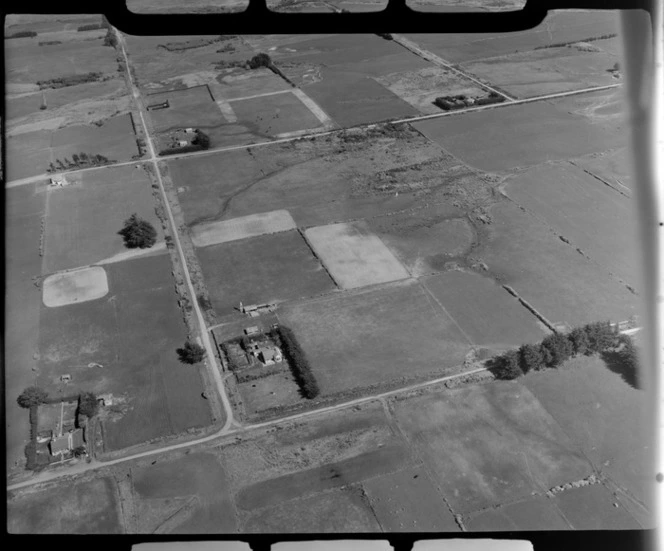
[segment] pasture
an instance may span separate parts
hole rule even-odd
[[[504,185],[505,194],[567,239],[605,269],[633,286],[639,283],[639,265],[637,251],[637,207],[634,201],[622,195],[599,180],[571,163],[543,165],[518,174],[508,179]]]
[[[441,170],[453,171],[449,178],[454,179],[458,173],[451,170],[459,163],[441,153],[440,148],[412,129],[405,127],[395,132],[387,131],[383,134],[329,137],[212,154],[167,161],[175,185],[186,188],[178,197],[188,225],[235,218],[257,213],[285,209],[289,211],[298,226],[318,226],[409,209],[417,204],[421,189],[403,189],[396,197],[394,192],[382,192],[366,184],[366,179],[373,183],[379,174],[393,170],[407,171],[404,167],[441,157],[441,162],[431,174],[431,181],[440,182]],[[422,179],[422,174],[414,169],[410,177]],[[400,180],[407,176],[400,172]]]
[[[121,449],[151,439],[179,433],[193,427],[201,427],[210,423],[210,414],[207,402],[200,396],[204,389],[198,367],[186,366],[180,363],[174,350],[185,341],[186,331],[172,286],[169,255],[154,256],[105,265],[110,294],[102,299],[56,308],[41,307],[39,342],[40,355],[37,383],[56,397],[61,392],[73,393],[88,389],[98,394],[109,392],[122,399],[126,406],[122,417],[103,421],[104,447],[106,451]],[[72,378],[66,390],[58,380],[62,373],[69,373]],[[91,362],[102,364],[102,369],[86,367]]]
[[[618,55],[602,50],[603,41],[595,41],[587,43],[579,43],[557,48],[549,48],[474,61],[460,65],[463,70],[501,89],[518,98],[526,98],[598,86],[614,84],[618,82],[609,71],[619,59]]]
[[[319,129],[322,125],[321,121],[311,111],[294,93],[280,93],[266,96],[243,99],[237,99],[232,102],[232,109],[239,122],[251,130],[254,135],[269,138],[298,131]]]
[[[417,109],[420,113],[427,114],[440,113],[441,109],[432,103],[437,97],[442,96],[464,94],[468,96],[486,96],[485,90],[476,83],[442,67],[432,66],[415,71],[399,72],[377,77],[376,80],[385,86],[391,91]]]
[[[270,408],[274,408],[294,404],[302,400],[298,386],[287,366],[282,371],[269,376],[237,384],[243,399],[245,412],[250,416],[259,413]]]
[[[495,508],[485,510],[470,516],[468,519],[464,518],[464,525],[472,531],[500,531],[517,530],[521,531],[544,530],[568,530],[572,527],[561,513],[554,500],[546,496],[536,496]]]
[[[527,497],[533,492],[542,492],[559,484],[581,479],[591,474],[592,467],[534,396],[518,382],[497,382],[491,384],[470,386],[447,391],[438,395],[426,395],[390,403],[396,421],[413,448],[424,459],[451,507],[455,512],[463,514]]]
[[[412,211],[376,217],[366,222],[368,226],[393,252],[413,276],[420,276],[438,272],[444,269],[446,262],[468,253],[475,239],[475,231],[467,219],[454,217],[459,213],[457,209],[447,204],[442,204],[412,212]]]
[[[106,476],[89,480],[73,481],[66,484],[53,485],[38,492],[26,493],[8,500],[7,509],[7,528],[9,533],[16,534],[118,534],[124,532],[122,525],[120,507],[114,481]]]
[[[245,305],[278,302],[322,294],[334,290],[334,284],[299,233],[294,230],[268,235],[201,248],[197,252],[211,300],[217,314],[222,316],[233,312],[241,302]]]
[[[625,145],[625,136],[608,125],[591,124],[581,116],[570,114],[568,105],[559,100],[555,103],[541,102],[496,108],[413,123],[414,127],[468,164],[484,171],[499,172],[550,161],[568,159]],[[547,128],[547,132],[542,132],[541,128]]]
[[[405,33],[406,37],[450,62],[458,63],[532,50],[537,47],[548,46],[559,43],[578,42],[591,38],[617,32],[618,22],[618,11],[607,11],[600,13],[596,11],[562,11],[550,12],[546,19],[536,28],[510,33],[468,33],[460,34],[435,33],[421,34]]]
[[[168,532],[181,534],[190,533],[228,533],[237,531],[236,522],[226,474],[221,464],[213,454],[202,452],[158,462],[154,465],[144,464],[132,470],[132,484],[135,498],[143,509],[156,509],[157,513],[152,520],[156,527],[162,526],[193,497],[197,498],[193,512],[189,515],[184,515],[182,522],[170,522]],[[176,502],[175,511],[164,510],[165,502]]]
[[[292,501],[284,505],[278,505],[248,514],[243,515],[242,532],[247,533],[302,533],[379,532],[381,528],[368,504],[360,492],[355,488],[351,487],[318,494],[310,497]]]
[[[16,404],[16,399],[24,388],[33,384],[34,374],[31,369],[35,364],[34,354],[38,353],[40,310],[42,306],[42,291],[33,283],[32,278],[40,275],[42,260],[39,254],[40,246],[41,220],[45,206],[45,196],[37,192],[38,186],[34,184],[5,189],[5,320],[4,362],[5,368],[5,388],[6,464],[9,473],[13,468],[16,461],[21,466],[25,460],[24,447],[26,438],[29,433],[28,413]]]
[[[453,270],[421,280],[423,284],[475,345],[497,350],[513,348],[525,343],[540,342],[549,331],[544,325],[515,298],[491,279],[473,272]]]
[[[156,105],[168,101],[170,107],[163,109],[154,109],[148,111],[156,132],[162,132],[175,129],[189,127],[199,128],[206,132],[209,128],[224,124],[225,120],[208,87],[204,85],[181,89],[176,89],[164,92],[149,93],[145,97],[146,106]]]
[[[293,88],[282,78],[266,68],[259,68],[248,71],[240,71],[223,74],[216,74],[214,82],[209,85],[216,100],[230,100],[246,98],[253,96],[277,92],[289,92]]]
[[[458,532],[460,529],[436,485],[421,465],[416,465],[397,472],[388,474],[365,481],[362,485],[382,530],[386,532]]]
[[[593,463],[598,470],[639,502],[652,510],[651,479],[647,473],[652,472],[654,457],[652,415],[648,413],[646,391],[633,388],[615,372],[619,367],[595,357],[581,357],[571,360],[559,370],[528,374],[521,380],[562,428],[573,442]]]
[[[312,370],[324,395],[403,380],[447,370],[462,363],[470,346],[455,324],[416,282],[406,281],[378,289],[351,292],[284,306],[277,312],[281,323],[293,329],[312,366]]]
[[[296,224],[288,211],[284,210],[269,211],[217,222],[198,224],[192,228],[192,241],[196,247],[204,247],[263,235],[283,232],[296,229]]]
[[[86,74],[90,72],[100,72],[106,74],[113,74],[117,72],[116,50],[102,45],[103,33],[99,38],[91,41],[69,40],[61,44],[45,46],[39,46],[37,41],[46,39],[40,37],[6,40],[5,45],[5,77],[8,82],[20,84],[35,84],[40,81],[69,76]]]
[[[339,224],[310,228],[303,232],[306,238],[336,283],[343,289],[349,289],[408,278],[409,274],[379,238],[369,231],[365,224],[357,222],[353,224]]]
[[[571,326],[602,320],[622,321],[637,313],[638,299],[624,286],[613,279],[603,267],[581,255],[574,246],[565,243],[543,223],[511,202],[500,202],[491,207],[490,214],[493,220],[488,240],[472,252],[487,264],[490,272],[499,283],[509,285],[552,323],[566,323]]]
[[[160,222],[155,213],[150,178],[143,169],[132,166],[106,168],[68,175],[69,185],[61,188],[41,188],[47,203],[46,211],[44,241],[44,272],[49,273],[97,263],[128,251],[121,236],[117,232],[121,230],[125,221],[134,213],[151,224],[157,231],[159,244],[163,239],[163,231]],[[150,253],[152,249],[143,249],[140,253]]]
[[[100,154],[112,161],[126,161],[138,153],[133,124],[130,113],[110,118],[101,125],[77,125],[65,127],[54,131],[41,130],[14,135],[7,138],[7,177],[9,181],[42,174],[47,171],[50,162],[58,160],[71,159],[73,154],[85,153],[91,155]]]

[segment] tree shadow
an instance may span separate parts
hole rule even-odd
[[[600,356],[605,363],[609,370],[621,376],[621,377],[630,387],[637,389],[642,389],[639,384],[638,370],[638,366],[634,367],[630,366],[625,360],[624,354],[620,351],[614,350],[609,350],[601,353]]]

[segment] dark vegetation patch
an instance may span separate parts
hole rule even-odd
[[[99,82],[105,80],[103,72],[92,71],[84,74],[79,74],[38,81],[36,83],[42,90],[50,88],[56,89],[71,86],[92,82]]]
[[[311,366],[307,357],[300,345],[294,333],[290,328],[281,325],[272,330],[270,335],[282,350],[292,371],[293,375],[305,398],[312,399],[319,395],[320,391],[316,380],[311,370]]]

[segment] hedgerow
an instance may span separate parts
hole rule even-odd
[[[320,391],[316,380],[311,370],[311,367],[305,353],[300,346],[294,333],[290,328],[283,326],[279,326],[272,331],[273,337],[279,344],[287,360],[297,384],[305,398],[312,399],[319,395]]]

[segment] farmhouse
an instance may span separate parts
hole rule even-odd
[[[256,350],[255,355],[263,364],[267,365],[271,365],[275,363],[281,362],[283,358],[281,352],[278,348],[274,347],[261,347]]]
[[[53,436],[49,444],[51,453],[53,455],[62,455],[76,448],[84,445],[83,433],[82,429],[77,429],[71,430],[67,433],[59,436]]]

